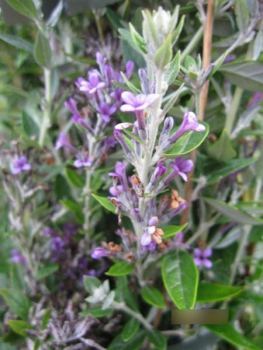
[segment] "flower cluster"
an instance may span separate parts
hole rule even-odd
[[[77,101],[72,98],[65,102],[66,108],[73,114],[72,119],[73,123],[85,134],[84,142],[84,146],[81,151],[75,148],[70,142],[64,133],[60,133],[59,137],[54,148],[67,147],[75,156],[74,166],[78,168],[83,167],[88,167],[94,170],[106,159],[108,150],[116,144],[116,139],[113,137],[105,137],[105,131],[112,119],[112,115],[118,110],[121,104],[121,95],[123,91],[119,87],[115,88],[112,82],[114,80],[124,85],[124,81],[120,73],[115,71],[112,66],[106,64],[106,60],[101,53],[97,52],[96,59],[100,69],[94,69],[88,72],[87,79],[80,77],[76,80],[76,85],[79,90],[79,92],[86,95],[89,108],[84,108],[80,111],[77,105]],[[129,61],[126,65],[126,71],[125,75],[128,80],[130,78],[134,68],[133,62]]]

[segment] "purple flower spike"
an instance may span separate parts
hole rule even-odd
[[[190,130],[198,132],[202,132],[206,130],[205,126],[199,123],[197,118],[196,116],[193,112],[189,112],[184,115],[182,124],[181,125],[177,131],[167,140],[172,144],[178,140],[183,134]]]
[[[122,99],[126,104],[122,105],[120,109],[124,112],[129,112],[142,111],[154,104],[159,97],[159,95],[157,94],[152,94],[146,95],[142,94],[136,95],[128,91],[122,93],[122,96],[121,94]]]
[[[27,158],[24,156],[23,156],[16,160],[15,160],[11,166],[11,173],[15,175],[21,172],[22,171],[29,171],[31,169],[31,165],[27,163]]]
[[[213,264],[211,261],[212,260],[206,259],[212,255],[212,250],[209,248],[207,248],[203,250],[199,249],[200,248],[195,248],[194,251],[194,261],[197,266],[203,266],[209,269],[210,268],[214,265]]]
[[[70,150],[74,152],[72,153],[77,153],[77,151],[69,142],[66,135],[64,133],[60,133],[59,136],[58,140],[56,141],[55,148],[57,150],[62,147],[66,147],[70,149]]]
[[[176,175],[177,174],[181,176],[186,183],[187,181],[187,176],[185,173],[191,171],[194,165],[193,161],[191,160],[183,160],[182,157],[178,157],[175,162],[170,162],[169,164],[173,170],[174,175]]]
[[[97,107],[98,112],[102,115],[102,119],[103,118],[105,122],[110,122],[110,115],[116,112],[116,107],[114,106],[110,106],[108,103],[102,102],[98,108]]]
[[[64,102],[65,107],[70,110],[73,114],[77,114],[78,115],[79,113],[77,108],[76,101],[72,98],[68,99],[70,100]]]
[[[26,258],[22,255],[20,253],[17,249],[13,249],[11,250],[12,262],[15,264],[20,264],[18,263],[25,264],[26,264]]]
[[[127,192],[129,191],[129,188],[127,180],[125,168],[126,168],[127,164],[124,164],[120,162],[116,162],[115,167],[115,172],[110,172],[109,175],[110,176],[116,177],[120,181],[124,191]]]
[[[157,164],[156,168],[153,173],[150,180],[150,190],[154,187],[162,176],[167,172],[167,168],[165,167],[163,162],[161,162]]]
[[[83,167],[90,167],[92,165],[93,159],[92,157],[88,156],[87,158],[83,157],[83,159],[78,159],[74,161],[74,166],[78,168]]]
[[[100,81],[100,79],[98,71],[94,70],[90,72],[89,73],[89,79],[87,82],[85,79],[81,78],[78,79],[76,83],[76,84],[80,91],[82,91],[87,93],[90,95],[95,94],[98,90],[103,89],[106,85],[105,83]]]
[[[92,251],[91,257],[94,259],[99,259],[103,257],[109,257],[110,255],[110,254],[106,249],[99,247],[95,248]]]

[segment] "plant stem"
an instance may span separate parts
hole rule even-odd
[[[128,307],[123,303],[113,302],[112,305],[114,309],[123,311],[131,316],[135,318],[148,330],[152,331],[152,329],[153,329],[151,325],[141,314],[134,311]]]
[[[201,39],[204,31],[204,26],[202,25],[198,30],[190,42],[189,42],[187,46],[184,50],[181,55],[181,62],[183,62],[187,55],[189,55],[194,49]]]
[[[44,68],[44,72],[45,92],[45,104],[43,117],[39,138],[39,144],[42,148],[43,147],[47,131],[47,130],[50,126],[51,111],[52,105],[52,94],[51,89],[52,91],[51,71],[50,69]]]
[[[240,103],[242,97],[243,91],[244,90],[239,87],[236,87],[234,95],[232,101],[231,105],[230,110],[226,118],[225,127],[225,128],[229,135],[231,134],[232,129],[235,119]]]
[[[83,191],[83,195],[85,196],[84,217],[85,217],[84,225],[83,227],[86,233],[89,229],[90,225],[90,209],[89,204],[90,200],[90,196],[91,188],[90,190],[91,180],[91,173],[90,169],[87,168],[86,173],[86,184]]]

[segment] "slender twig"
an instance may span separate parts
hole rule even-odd
[[[45,96],[44,111],[43,118],[40,130],[39,141],[40,146],[43,147],[47,131],[50,125],[51,114],[52,102],[52,91],[51,70],[47,68],[44,68],[44,72],[45,92]]]

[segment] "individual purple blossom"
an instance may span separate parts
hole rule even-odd
[[[146,245],[142,245],[142,248],[141,253],[143,254],[147,251],[148,251],[152,252],[156,250],[157,244],[153,238],[152,237],[150,243]]]
[[[258,92],[254,92],[252,96],[246,108],[247,111],[251,110],[255,108],[260,105],[260,104],[263,100],[263,93]]]
[[[141,245],[144,246],[148,246],[151,242],[153,238],[157,243],[161,242],[161,239],[160,234],[164,234],[163,233],[161,229],[157,229],[156,226],[157,225],[159,221],[157,216],[154,216],[149,219],[148,224],[149,225],[146,229],[141,238]]]
[[[190,130],[198,132],[202,132],[206,130],[205,126],[199,123],[197,118],[195,114],[192,112],[188,112],[184,115],[183,120],[183,122],[182,123],[178,129],[168,140],[169,144],[172,144],[177,141],[180,137],[188,131]]]
[[[51,241],[50,245],[51,249],[52,250],[58,254],[62,252],[64,247],[64,243],[62,239],[62,238],[57,236],[57,237],[52,238]]]
[[[190,246],[188,245],[183,243],[183,240],[184,236],[182,231],[181,231],[179,232],[175,235],[174,243],[173,241],[172,246],[175,247],[182,247],[186,249],[190,249]]]
[[[97,247],[92,250],[91,257],[94,259],[99,259],[103,257],[108,257],[110,256],[110,252],[105,249],[101,247]]]
[[[79,125],[87,130],[93,134],[93,132],[85,122],[81,116],[77,114],[74,114],[72,118],[71,119],[74,123]]]
[[[156,227],[154,226],[149,226],[151,227],[147,227],[146,231],[143,234],[141,238],[141,244],[142,246],[146,246],[150,244],[152,239],[152,235],[155,233]]]
[[[123,186],[121,185],[119,185],[115,187],[114,186],[110,187],[109,190],[110,194],[114,197],[118,197],[121,192],[122,194],[123,190]]]
[[[177,174],[181,176],[186,183],[187,181],[187,175],[184,173],[190,172],[192,169],[194,165],[193,161],[191,160],[183,160],[182,157],[178,157],[175,161],[176,162],[170,162],[169,164],[172,169],[173,169],[172,171],[174,174],[175,175]]]
[[[69,100],[64,102],[65,107],[69,110],[74,114],[78,115],[79,113],[77,107],[77,105],[75,99],[71,98]]]
[[[127,164],[123,164],[122,162],[116,162],[115,167],[115,172],[110,172],[109,175],[110,176],[116,177],[120,182],[123,188],[123,191],[129,191],[129,188],[126,175],[126,168]]]
[[[111,115],[116,112],[116,108],[115,106],[111,106],[107,103],[106,102],[102,102],[98,108],[97,107],[97,111],[101,114],[104,121],[108,123],[109,121],[110,123],[110,115]]]
[[[42,236],[45,237],[51,237],[56,235],[57,233],[58,232],[54,229],[50,227],[45,227],[43,231],[42,232]]]
[[[74,166],[78,168],[83,167],[90,167],[92,165],[93,161],[93,157],[89,156],[87,156],[83,155],[82,159],[76,159],[73,164],[74,164]]]
[[[134,69],[134,65],[135,66],[133,61],[128,61],[126,64],[126,71],[125,75],[127,79],[131,79],[130,78]]]
[[[146,68],[140,68],[138,71],[138,73],[140,80],[141,85],[143,93],[147,95],[150,94],[150,89],[148,77],[147,70]]]
[[[124,112],[129,112],[142,111],[154,104],[159,97],[159,94],[151,94],[147,95],[141,94],[135,95],[128,91],[126,91],[121,94],[122,99],[126,104],[122,105],[120,109]]]
[[[188,205],[186,201],[180,203],[178,208],[173,210],[172,211],[165,214],[165,212],[162,216],[160,220],[162,224],[164,224],[168,222],[175,216],[179,214],[185,210],[185,209]]]
[[[213,264],[211,261],[212,260],[206,259],[211,256],[212,256],[212,250],[209,248],[207,248],[203,250],[199,249],[200,248],[195,248],[194,251],[194,261],[197,266],[203,266],[209,269],[210,268],[214,265]]]
[[[89,94],[90,95],[92,95],[99,91],[99,90],[104,88],[106,85],[104,81],[103,83],[100,79],[99,72],[95,70],[88,72],[88,81],[83,78],[79,77],[76,83],[76,84],[80,91],[82,91]]]
[[[31,165],[27,163],[27,159],[24,155],[16,160],[14,160],[11,166],[11,173],[15,175],[21,172],[22,171],[29,171],[31,169]]]
[[[150,187],[148,190],[150,191],[157,183],[162,176],[167,172],[167,168],[164,166],[164,162],[159,162],[156,167],[152,175],[149,183]]]
[[[133,163],[135,159],[134,155],[128,145],[126,141],[123,136],[121,131],[115,128],[114,131],[114,135],[116,139],[120,144],[122,147],[124,151],[126,156],[131,163]]]
[[[15,264],[20,264],[18,263],[25,264],[26,264],[26,259],[17,249],[13,249],[11,250],[12,262]]]
[[[60,133],[55,145],[55,149],[57,150],[62,147],[65,147],[70,149],[73,153],[77,153],[77,150],[72,146],[68,140],[67,136],[65,135],[67,134],[65,134],[61,132],[62,133]]]
[[[236,57],[236,55],[231,55],[227,56],[223,62],[223,64],[226,64],[232,62]]]
[[[170,116],[165,119],[163,129],[160,135],[159,140],[159,145],[160,145],[168,139],[166,138],[169,138],[170,131],[172,130],[174,123],[174,119]]]
[[[118,142],[117,141],[113,136],[108,136],[110,137],[107,137],[103,140],[104,144],[103,148],[102,153],[107,153],[109,149],[110,148],[114,147]]]

